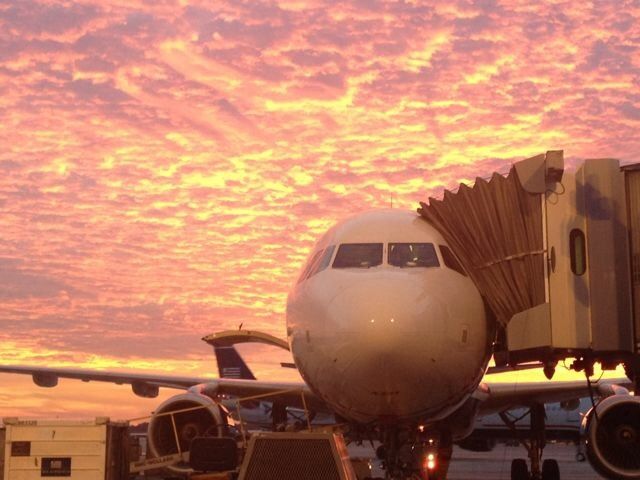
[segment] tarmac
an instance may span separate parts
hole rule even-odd
[[[511,446],[499,442],[491,452],[472,452],[455,447],[447,480],[511,480],[511,460],[515,458],[527,458],[526,450],[520,446]],[[543,458],[556,458],[560,467],[560,479],[565,480],[594,480],[605,479],[595,472],[587,460],[580,462],[576,461],[577,446],[560,443],[558,444],[550,444],[545,448]],[[372,473],[374,477],[378,476],[384,478],[384,471],[380,469],[380,464],[379,460],[372,460]],[[364,453],[364,449],[358,453]]]
[[[526,452],[523,447],[507,445],[499,442],[491,452],[472,452],[455,447],[447,478],[447,480],[510,480],[511,460],[515,458],[526,458]],[[577,446],[569,444],[557,443],[559,444],[548,444],[543,458],[555,458],[559,464],[561,480],[607,480],[594,472],[588,460],[581,462],[576,461]],[[349,448],[350,456],[361,458],[369,458],[374,454],[370,446],[356,446],[352,444]],[[384,472],[380,467],[380,461],[372,457],[371,462],[372,467],[371,476],[375,478],[384,478]],[[135,477],[151,480],[159,480],[165,477]]]
[[[522,446],[509,446],[499,443],[492,452],[470,452],[456,448],[449,472],[448,480],[476,480],[480,478],[484,480],[510,480],[511,460],[517,458],[527,458],[526,451]],[[580,462],[576,461],[577,446],[573,445],[561,444],[550,444],[545,448],[543,458],[555,459],[558,461],[562,480],[581,480],[604,479],[595,472],[587,460]]]
[[[452,480],[510,480],[511,460],[517,458],[527,458],[526,451],[523,447],[506,445],[499,442],[491,452],[472,452],[455,447],[447,479]],[[587,460],[580,462],[576,461],[577,446],[569,444],[558,443],[560,444],[548,444],[544,451],[544,458],[554,458],[558,461],[562,480],[606,480],[595,472]],[[380,468],[380,462],[372,459],[372,473],[374,477],[384,477],[384,473]],[[361,447],[356,449],[349,448],[351,455],[364,456],[370,452],[370,448]]]

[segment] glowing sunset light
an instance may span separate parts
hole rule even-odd
[[[390,206],[414,210],[420,202],[495,171],[505,172],[512,162],[552,149],[564,149],[568,165],[588,157],[614,157],[626,162],[640,162],[640,7],[634,1],[533,4],[514,1],[391,2],[173,2],[155,5],[140,0],[57,2],[44,0],[0,3],[0,363],[164,372],[178,375],[215,376],[215,358],[201,336],[240,325],[284,337],[285,297],[315,239],[336,221],[363,210]],[[0,415],[137,417],[148,413],[159,401],[134,398],[130,388],[65,380],[54,390],[36,388],[29,378],[0,374]],[[290,360],[265,347],[241,348],[259,378],[295,379],[277,363]],[[534,374],[522,372],[519,380],[532,379]]]

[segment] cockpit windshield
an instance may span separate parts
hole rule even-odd
[[[298,284],[318,273],[322,271],[328,267],[332,256],[335,249],[335,245],[331,245],[323,250],[319,250],[312,255],[297,281]]]
[[[344,244],[340,245],[332,266],[335,268],[368,268],[377,266],[382,264],[383,254],[383,243],[353,243],[351,244]]]
[[[388,253],[388,263],[393,266],[404,268],[409,267],[439,267],[439,262],[434,245],[430,243],[390,243]]]
[[[310,270],[317,264],[324,251],[320,250],[315,252],[306,265],[298,279],[297,283],[301,282],[308,278]]]
[[[324,250],[321,255],[314,263],[310,269],[308,274],[308,278],[324,270],[328,267],[334,251],[335,249],[335,245],[331,245]]]

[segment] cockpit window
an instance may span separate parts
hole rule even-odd
[[[344,244],[340,245],[333,264],[333,268],[368,268],[377,266],[382,264],[383,250],[383,243],[353,243],[351,244]]]
[[[332,245],[324,249],[319,250],[312,255],[299,277],[297,283],[300,283],[327,268],[333,255],[335,249],[335,245]]]
[[[448,246],[441,245],[439,246],[441,253],[444,262],[447,267],[467,277],[467,275],[464,269]]]
[[[335,245],[331,245],[324,250],[321,255],[318,259],[312,266],[308,274],[308,278],[326,269],[329,265],[335,249]]]
[[[302,272],[299,277],[297,283],[299,283],[303,281],[307,278],[310,271],[314,266],[324,251],[320,250],[316,252],[315,252],[310,259]]]
[[[388,260],[390,265],[403,268],[410,267],[439,267],[439,262],[434,245],[430,243],[389,243]]]

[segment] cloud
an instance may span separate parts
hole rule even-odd
[[[75,362],[89,367],[95,354],[99,365],[149,368],[152,361],[193,370],[210,366],[210,353],[198,336],[241,324],[282,336],[287,291],[315,241],[329,225],[356,212],[390,205],[414,211],[420,201],[494,171],[506,171],[512,162],[551,149],[564,149],[568,165],[589,157],[613,157],[628,162],[640,160],[640,63],[638,53],[640,14],[637,2],[553,3],[525,4],[505,1],[452,1],[429,5],[406,1],[303,2],[219,2],[187,6],[145,2],[99,3],[88,1],[62,4],[34,0],[0,5],[0,208],[0,314],[5,328],[0,339],[14,353],[0,361]]]
[[[80,4],[59,5],[34,2],[20,2],[11,4],[8,8],[0,9],[0,21],[1,21],[24,34],[61,34],[76,29],[99,14],[100,9],[96,5]]]
[[[0,258],[0,299],[5,300],[11,300],[37,297],[41,298],[54,297],[61,293],[73,293],[74,289],[63,281],[47,275],[31,272],[23,266],[21,260],[9,258]]]
[[[640,120],[640,107],[636,106],[630,102],[625,102],[619,106],[620,110],[627,118],[634,120]]]

